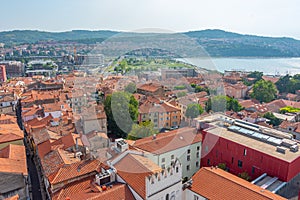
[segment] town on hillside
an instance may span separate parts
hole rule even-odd
[[[75,48],[70,44],[42,44],[38,43],[11,48],[0,48],[0,57],[9,58],[0,62],[0,199],[86,200],[99,199],[154,200],[251,199],[260,200],[300,199],[300,75],[267,75],[257,71],[246,71],[230,70],[223,73],[194,66],[171,58],[125,56],[117,58],[103,58],[102,54],[84,55],[91,47],[83,45]]]

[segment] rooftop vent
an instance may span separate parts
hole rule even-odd
[[[124,151],[129,149],[127,148],[129,148],[127,143],[121,138],[122,139],[116,139],[115,141],[115,145],[116,149],[120,152],[124,152]]]
[[[282,145],[288,148],[292,147],[290,146],[295,146],[296,145],[297,147],[297,142],[287,139],[283,139],[282,141]]]
[[[297,144],[296,145],[290,146],[290,151],[295,152],[297,152],[299,148]]]
[[[95,175],[95,182],[100,186],[106,185],[115,181],[115,171],[113,169],[109,169],[102,173],[98,174]]]
[[[277,147],[276,151],[280,153],[285,154],[287,149],[287,148],[281,146],[277,146]]]

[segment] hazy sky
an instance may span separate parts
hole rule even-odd
[[[132,31],[133,30],[145,28],[159,28],[174,31],[183,31],[209,29],[221,29],[241,33],[253,34],[271,36],[288,36],[300,39],[300,0],[4,0],[1,2],[0,21],[0,30],[29,29],[52,31],[62,31],[78,29],[83,29],[98,30],[103,29]]]

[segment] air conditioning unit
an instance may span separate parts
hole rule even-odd
[[[78,158],[81,158],[79,157],[83,155],[82,152],[76,152],[75,156]]]
[[[122,139],[116,139],[115,142],[115,148],[120,152],[125,152],[123,151],[128,150],[129,147],[127,143]]]
[[[297,144],[295,145],[294,145],[290,147],[290,151],[295,152],[296,152],[300,149],[299,148]]]
[[[99,186],[106,185],[110,183],[115,182],[116,178],[116,174],[114,170],[113,169],[109,169],[102,173],[98,174],[95,175],[95,181]]]
[[[287,148],[281,146],[277,146],[277,150],[276,148],[277,152],[285,154],[287,149]]]

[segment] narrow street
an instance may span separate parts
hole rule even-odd
[[[28,172],[30,176],[31,189],[32,197],[33,200],[41,200],[42,198],[41,192],[40,189],[40,184],[39,182],[37,170],[32,159],[30,158],[30,154],[27,158],[27,162],[28,170],[29,170]]]
[[[32,159],[31,154],[27,143],[24,140],[24,142],[26,149],[26,153],[27,163],[29,178],[30,178],[29,183],[29,192],[33,200],[42,200],[43,198],[41,192],[40,184],[38,174],[37,169],[34,162],[33,157]]]

